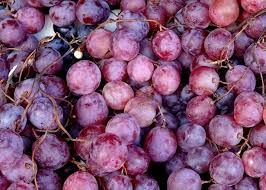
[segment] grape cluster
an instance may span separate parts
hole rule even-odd
[[[266,0],[0,0],[0,190],[176,190],[266,190],[266,79]]]

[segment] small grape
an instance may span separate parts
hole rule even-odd
[[[7,80],[8,78],[8,62],[5,60],[1,58],[0,59],[0,80]]]
[[[196,56],[193,61],[190,65],[190,70],[192,71],[197,68],[203,66],[212,68],[217,69],[218,67],[218,65],[216,64],[212,64],[213,61],[211,59],[210,60],[206,54],[201,54],[197,56]]]
[[[177,129],[178,125],[176,117],[171,113],[167,111],[162,111],[162,114],[157,115],[156,119],[157,121],[156,125],[154,126],[159,127],[161,127],[165,125],[165,127],[169,128],[170,129]]]
[[[62,183],[61,179],[58,174],[54,171],[53,170],[39,169],[37,174],[36,178],[38,185],[39,190],[61,190],[62,188]]]
[[[9,54],[6,60],[7,66],[9,69],[10,71],[13,67],[17,66],[14,72],[13,73],[14,76],[17,77],[19,76],[23,68],[24,66],[25,68],[25,62],[29,54],[28,52],[20,51],[13,51],[13,52]],[[3,67],[3,69],[2,73],[3,72],[5,71]],[[2,76],[1,78],[3,78]]]
[[[252,38],[248,37],[246,33],[244,32],[242,32],[238,34],[238,32],[236,32],[234,33],[235,37],[237,35],[235,42],[235,53],[234,53],[237,57],[241,57],[244,56],[246,50],[253,42],[254,44],[254,40]],[[251,23],[252,24],[254,21]]]
[[[113,177],[112,177],[108,180],[107,185],[107,189],[110,190],[133,190],[133,186],[131,180],[128,176],[122,175],[118,175]]]
[[[17,100],[24,100],[24,98],[28,100],[31,100],[37,97],[40,97],[41,95],[41,93],[39,91],[39,82],[38,80],[33,78],[28,78],[30,79],[27,79],[18,84],[19,85],[15,88],[14,95],[14,99]]]
[[[165,165],[165,169],[168,175],[169,175],[173,172],[175,171],[179,171],[181,169],[186,167],[186,163],[185,162],[186,158],[186,154],[182,152],[178,152],[168,161],[167,161]]]
[[[140,54],[141,54],[153,60],[156,60],[157,58],[153,51],[152,47],[152,43],[150,39],[146,38],[144,39],[140,42]]]
[[[232,91],[231,90],[228,94],[228,91],[226,87],[220,87],[220,89],[219,87],[215,93],[219,99],[220,96],[220,99],[216,102],[216,106],[220,111],[221,109],[221,113],[228,113],[232,112],[235,98],[235,93]]]
[[[182,68],[187,69],[189,70],[193,62],[194,58],[191,54],[185,53],[187,52],[182,51],[180,55],[177,60],[179,61],[177,62],[180,62],[182,66]]]
[[[28,35],[25,40],[26,41],[22,42],[19,46],[17,46],[18,49],[22,51],[31,53],[34,50],[38,48],[38,41],[36,37],[32,35]]]
[[[156,22],[149,21],[149,25],[151,29],[155,29],[159,27],[159,24],[164,25],[166,24],[167,20],[167,13],[165,9],[161,6],[156,4],[150,3],[148,3],[145,10],[145,14],[147,18],[147,19],[151,20],[155,20]]]
[[[266,27],[266,15],[265,13],[256,17],[252,20],[251,20],[249,24],[245,30],[245,32],[249,37],[254,38],[259,38],[263,33]]]
[[[251,145],[256,146],[263,147],[261,148],[266,148],[266,125],[262,124],[260,124],[251,129],[249,138]]]
[[[35,188],[33,184],[31,183],[27,183],[23,181],[19,180],[21,181],[17,181],[11,184],[7,189],[8,190],[35,190]]]
[[[133,181],[134,186],[134,190],[160,190],[160,188],[157,181],[150,177],[146,175],[137,175]]]
[[[235,185],[235,190],[260,190],[258,189],[257,180],[255,179],[247,176],[243,178],[239,183]],[[262,187],[261,189],[263,189]]]
[[[149,86],[145,86],[141,87],[141,88],[137,90],[135,95],[138,96],[144,96],[149,97],[156,102],[161,105],[162,103],[162,97],[153,87]]]

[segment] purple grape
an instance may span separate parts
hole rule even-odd
[[[208,190],[235,190],[231,187],[226,185],[218,184],[213,184],[209,186]]]
[[[239,183],[235,185],[235,190],[259,190],[257,183],[257,180],[254,178],[252,178],[247,176],[243,178]],[[262,187],[261,189],[263,189]]]
[[[5,60],[0,57],[0,80],[7,80],[8,78],[8,67],[7,69],[8,66],[6,60]]]
[[[1,190],[6,190],[8,187],[10,183],[0,172],[0,185],[1,189],[0,187]]]
[[[41,5],[47,7],[51,7],[56,5],[60,3],[62,0],[38,0]]]
[[[117,175],[112,177],[108,180],[107,185],[106,184],[108,190],[133,190],[133,186],[131,180],[128,176],[122,175]]]
[[[23,181],[17,181],[13,183],[6,189],[9,190],[35,190],[35,188],[33,184],[31,183],[26,183]]]
[[[17,47],[19,50],[31,53],[34,50],[38,48],[38,41],[36,37],[32,35],[27,35],[26,40],[23,42],[18,46]]]
[[[36,177],[39,190],[61,190],[62,188],[62,183],[61,179],[58,174],[54,171],[51,170],[39,169]]]
[[[118,81],[124,81],[127,77],[127,64],[125,61],[119,60],[112,58],[108,59],[103,60],[102,65],[103,63],[102,69],[101,69],[103,77],[107,82]]]
[[[25,80],[20,83],[19,84],[15,89],[14,94],[14,99],[17,100],[25,100],[23,99],[31,100],[35,98],[36,97],[40,97],[41,95],[41,93],[39,91],[39,82],[38,80],[33,78],[30,78]]]
[[[133,181],[134,186],[134,190],[160,190],[160,188],[157,181],[150,177],[146,175],[137,175]]]
[[[175,171],[179,171],[181,169],[186,167],[186,163],[185,162],[186,158],[186,154],[182,152],[177,152],[170,160],[166,162],[165,167],[167,174],[170,175],[171,173]]]
[[[20,74],[23,68],[26,70],[26,66],[25,62],[29,54],[28,52],[20,51],[13,51],[13,52],[9,54],[6,60],[7,65],[10,71],[14,66],[18,66],[17,67],[14,72],[13,75],[16,77],[18,77]]]

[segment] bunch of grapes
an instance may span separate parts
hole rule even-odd
[[[266,85],[266,0],[0,0],[0,190],[202,190],[266,190]]]

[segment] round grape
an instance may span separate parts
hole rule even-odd
[[[62,188],[62,183],[61,179],[58,174],[54,171],[53,170],[39,169],[36,178],[39,190],[61,190]]]
[[[133,181],[134,185],[134,190],[160,190],[160,188],[158,182],[152,178],[146,175],[137,175]]]
[[[118,81],[122,81],[126,80],[127,76],[127,64],[125,61],[119,60],[112,58],[108,59],[103,60],[102,65],[103,63],[102,69],[101,69],[103,77],[107,82]]]
[[[133,186],[131,180],[128,176],[122,175],[116,175],[118,176],[114,176],[109,179],[107,183],[107,189],[110,190],[122,190],[120,189],[127,190],[133,190]]]
[[[241,0],[241,5],[245,11],[249,12],[250,13],[255,13],[265,8],[266,8],[266,1],[264,0]]]
[[[256,146],[263,147],[261,148],[266,148],[266,125],[262,124],[260,124],[255,127],[251,129],[249,138],[251,145]]]

